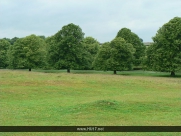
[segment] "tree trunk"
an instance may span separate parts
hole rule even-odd
[[[31,71],[31,68],[29,68],[29,71]]]
[[[170,76],[174,77],[175,76],[175,72],[171,71],[171,75]]]
[[[117,74],[116,71],[117,70],[114,70],[114,74]]]
[[[68,67],[67,72],[68,73],[70,73],[70,69]]]

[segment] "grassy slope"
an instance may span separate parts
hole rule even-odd
[[[132,125],[181,125],[181,114],[180,110],[181,102],[181,78],[155,77],[154,76],[158,74],[152,74],[153,77],[146,77],[151,74],[149,72],[143,73],[144,76],[131,76],[117,75],[105,74],[98,73],[100,74],[87,74],[83,72],[78,72],[74,71],[70,74],[62,73],[50,73],[34,72],[20,71],[0,70],[0,101],[1,105],[0,116],[0,124],[5,126],[6,125],[56,125],[60,126],[63,125],[71,126],[69,125],[89,125],[97,126]],[[130,135],[135,133],[124,133],[126,135]],[[137,74],[131,73],[133,75],[138,75],[141,73],[137,72]],[[125,75],[131,75],[128,71]],[[150,133],[151,136],[158,133]],[[119,134],[121,133],[113,133],[113,135]],[[94,132],[90,135],[96,135]],[[140,133],[136,133],[138,135],[143,135]],[[117,73],[121,75],[125,73]],[[58,133],[50,133],[56,135]],[[167,133],[160,133],[164,135]],[[163,73],[162,76],[166,76]],[[31,132],[29,135],[33,135]],[[74,135],[78,135],[76,132]],[[86,135],[84,132],[82,135]]]

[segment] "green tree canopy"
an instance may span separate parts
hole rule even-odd
[[[7,41],[12,45],[16,42],[16,40],[20,39],[17,37],[15,37],[11,39],[9,38],[2,38]]]
[[[10,42],[11,42],[11,46],[12,45],[20,38],[17,37],[13,37],[15,38],[12,38]]]
[[[51,70],[53,68],[57,69],[61,69],[60,68],[59,64],[58,66],[60,58],[59,57],[60,48],[57,47],[55,40],[55,36],[52,36],[48,37],[45,39],[46,45],[47,54],[46,55],[48,66]]]
[[[43,35],[39,35],[41,36],[37,36],[44,40],[47,38]]]
[[[110,49],[111,51],[110,43],[108,42],[104,43],[103,43],[99,50],[99,51],[96,56],[93,62],[93,65],[94,69],[98,70],[102,70],[107,71],[108,69],[107,61],[110,57]]]
[[[128,43],[122,38],[118,37],[119,38],[116,38],[109,43],[107,43],[103,44],[95,60],[94,64],[96,69],[105,70],[110,70],[114,71],[114,74],[116,74],[116,71],[128,70],[132,69],[132,66],[134,57],[133,55],[135,51],[132,44]]]
[[[84,60],[90,60],[86,62],[90,62],[88,63],[87,64],[86,70],[87,69],[92,69],[93,68],[93,64],[92,64],[95,58],[95,57],[99,50],[100,44],[99,46],[99,42],[92,37],[86,37],[82,42],[84,49],[85,47],[85,52],[87,52],[86,55],[87,53],[87,58]]]
[[[28,68],[30,72],[32,68],[43,67],[44,67],[45,63],[45,53],[46,55],[45,47],[45,43],[42,39],[37,36],[33,35],[31,35],[24,38],[19,39],[12,45],[11,46],[8,53],[9,63],[9,67],[12,68],[24,68],[22,69]]]
[[[123,28],[118,32],[116,37],[120,37],[124,38],[126,42],[132,44],[133,46],[136,50],[134,56],[135,57],[134,64],[136,66],[140,65],[142,61],[142,57],[145,56],[145,51],[146,47],[143,43],[142,41],[143,41],[142,39],[137,36],[139,35],[134,34],[136,33],[131,32],[131,30],[127,28]]]
[[[10,46],[10,44],[7,40],[3,39],[0,39],[0,68],[6,68],[7,66],[7,52]]]
[[[87,51],[91,53],[91,56],[92,54],[95,58],[95,56],[98,52],[100,46],[98,41],[96,40],[92,37],[88,37],[84,38],[83,42],[82,42],[87,50]]]
[[[154,43],[149,48],[148,46],[147,55],[147,62],[146,62],[148,67],[156,71],[169,72],[171,72],[171,76],[175,76],[175,72],[180,70],[181,68],[181,19],[180,17],[176,17],[172,19],[168,22],[169,23],[164,24],[157,32],[155,36],[153,38]]]
[[[7,41],[11,44],[12,44],[11,39],[9,38],[2,38]]]
[[[83,56],[82,56],[84,51],[83,48],[81,41],[82,42],[84,37],[84,33],[83,33],[81,28],[78,26],[72,23],[65,26],[63,26],[63,28],[54,35],[55,42],[54,47],[54,48],[51,53],[51,59],[55,59],[54,62],[54,67],[58,69],[62,68],[66,68],[68,73],[70,72],[70,69],[78,69],[82,67],[82,63],[84,60]]]

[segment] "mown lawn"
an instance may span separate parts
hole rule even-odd
[[[181,79],[179,76],[176,78],[166,77],[166,73],[142,72],[118,72],[118,75],[113,75],[112,72],[80,71],[71,71],[72,73],[68,74],[64,71],[57,72],[47,71],[33,71],[31,72],[19,70],[0,70],[0,125],[3,126],[126,126],[124,125],[133,126],[153,126],[157,125],[162,126],[181,126]],[[124,135],[128,136],[132,135],[136,135],[140,136],[145,135],[177,135],[180,133],[100,133],[24,133],[0,133],[0,135],[77,135],[75,136],[82,135]]]

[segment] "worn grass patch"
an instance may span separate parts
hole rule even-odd
[[[83,125],[88,126],[118,126],[129,125],[133,126],[142,125],[150,126],[160,125],[164,126],[173,125],[171,126],[181,125],[181,78],[175,78],[155,76],[151,76],[131,75],[127,76],[123,75],[112,75],[111,73],[105,74],[104,72],[95,74],[82,72],[83,73],[72,73],[68,74],[63,72],[57,73],[32,72],[24,71],[0,70],[0,124],[3,126],[16,126],[21,125],[26,126],[30,125],[37,126],[41,125],[52,126],[79,126]],[[22,135],[60,135],[60,133],[21,133]],[[178,135],[178,133],[146,133],[148,135]],[[140,136],[146,134],[144,133],[121,133],[121,135],[136,135]],[[62,133],[66,135],[89,135],[85,133]],[[101,135],[120,135],[120,133],[98,133]],[[3,135],[19,135],[19,133],[0,133]],[[92,135],[98,135],[97,133],[88,133]]]

